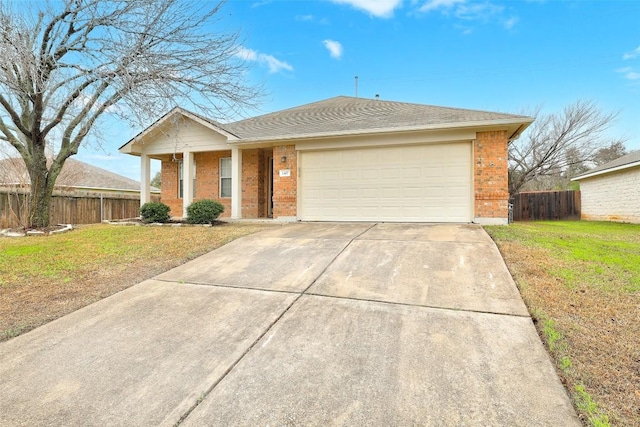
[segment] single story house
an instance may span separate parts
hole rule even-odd
[[[55,183],[54,194],[69,196],[83,196],[96,194],[140,197],[140,182],[134,180],[69,157],[65,162],[61,172]],[[0,159],[0,190],[25,192],[29,190],[30,180],[26,167],[22,158]],[[159,194],[160,190],[154,187],[149,187],[150,193]]]
[[[581,199],[581,218],[585,220],[598,220],[640,223],[640,151],[636,151],[597,167],[572,179],[580,183]]]
[[[223,124],[181,108],[175,108],[121,147],[120,152],[137,156],[141,159],[141,203],[149,199],[150,159],[160,159],[162,179],[161,201],[170,206],[173,216],[185,215],[187,206],[194,200],[209,198],[218,200],[226,206],[225,215],[234,218],[271,218],[284,220],[322,221],[454,222],[475,222],[483,224],[506,224],[508,220],[508,144],[529,126],[533,118],[518,115],[341,96],[231,123]]]

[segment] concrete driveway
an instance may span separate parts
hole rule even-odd
[[[24,425],[145,426],[165,425],[206,426],[258,425],[433,426],[577,426],[581,425],[541,343],[518,292],[494,244],[481,227],[470,225],[328,224],[290,224],[242,238],[197,259],[0,345],[0,426]]]

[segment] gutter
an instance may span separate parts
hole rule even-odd
[[[356,136],[391,133],[406,132],[429,131],[445,130],[467,128],[489,127],[511,125],[520,125],[510,138],[513,138],[535,120],[527,116],[526,121],[521,118],[490,121],[458,122],[444,124],[401,127],[383,128],[348,131],[337,131],[308,134],[297,134],[267,138],[256,137],[252,138],[244,138],[237,141],[228,141],[227,145],[240,146],[247,144],[266,143],[279,141],[302,140],[348,136]]]

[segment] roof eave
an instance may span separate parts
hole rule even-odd
[[[307,134],[297,134],[265,138],[261,137],[245,138],[233,141],[228,141],[228,145],[239,145],[283,141],[316,139],[321,138],[346,137],[377,134],[402,133],[409,132],[430,131],[473,128],[486,128],[506,126],[514,129],[508,139],[514,139],[522,133],[535,119],[527,116],[522,118],[504,119],[485,121],[461,122],[414,126],[370,129],[360,129],[349,131],[341,131],[323,132]]]
[[[99,192],[102,191],[116,192],[139,193],[141,189],[130,189],[120,188],[100,187],[86,186],[72,185],[61,185],[60,188],[70,188],[78,190]],[[155,194],[160,193],[160,189],[150,189],[150,192]]]
[[[180,114],[226,137],[228,141],[239,140],[238,136],[202,118],[196,114],[178,107],[174,107],[174,108],[157,120],[126,143],[119,147],[118,151],[124,154],[127,154],[139,156],[142,152],[133,150],[133,145],[142,140],[147,135],[159,127],[175,114]]]
[[[635,167],[640,167],[640,161],[636,161],[615,167],[602,170],[594,172],[588,173],[572,178],[571,181],[578,181],[589,178],[610,173],[619,171]]]

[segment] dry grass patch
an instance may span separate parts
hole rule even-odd
[[[0,335],[0,342],[9,339],[156,275],[227,243],[239,237],[253,233],[272,225],[252,224],[224,224],[211,227],[141,227],[101,225],[84,226],[69,233],[44,237],[10,238],[0,238]]]
[[[536,223],[516,223],[509,227],[486,227],[497,243],[545,342],[556,364],[560,376],[573,400],[585,425],[602,426],[640,426],[640,226],[627,224],[580,222],[540,222]]]

